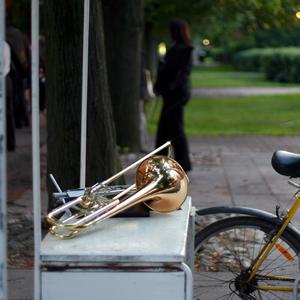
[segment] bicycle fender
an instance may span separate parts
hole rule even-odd
[[[233,213],[246,215],[253,216],[266,220],[275,224],[277,224],[282,221],[276,216],[276,215],[263,210],[258,209],[249,207],[234,207],[222,206],[219,206],[215,207],[211,207],[197,210],[196,213],[199,216],[203,216],[212,214],[216,214]],[[300,231],[294,226],[295,225],[289,224],[287,228],[290,232],[298,238],[298,239],[300,243]]]

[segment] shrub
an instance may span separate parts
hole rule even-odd
[[[271,58],[265,62],[264,72],[267,78],[274,81],[285,82],[300,82],[300,48],[294,48],[280,48],[275,51]]]
[[[207,55],[211,57],[212,57],[213,60],[218,62],[222,61],[224,51],[223,48],[219,48],[213,47],[215,48],[211,48],[208,52],[207,50]]]
[[[300,47],[287,47],[285,48],[273,48],[251,49],[240,52],[235,56],[234,62],[234,66],[241,70],[246,71],[260,71],[265,73],[266,78],[274,81],[283,82],[300,82]]]
[[[235,55],[233,62],[235,67],[240,70],[247,71],[264,71],[264,63],[267,58],[271,56],[272,56],[273,50],[272,48],[252,48],[254,49],[245,50],[240,52]]]

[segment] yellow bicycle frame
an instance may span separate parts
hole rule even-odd
[[[267,278],[280,281],[290,281],[292,282],[296,279],[283,276],[273,276],[259,275],[258,271],[260,267],[282,234],[290,222],[294,217],[297,212],[300,206],[300,197],[297,193],[294,197],[295,197],[295,201],[291,208],[287,212],[284,218],[284,222],[277,233],[274,238],[264,245],[253,264],[251,270],[250,275],[247,281],[249,284],[255,276]],[[283,287],[277,286],[256,286],[257,289],[268,291],[275,291],[292,292],[293,289],[291,287],[281,286]]]

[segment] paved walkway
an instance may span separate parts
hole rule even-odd
[[[279,149],[283,149],[289,151],[300,152],[300,137],[268,137],[245,136],[241,137],[212,137],[190,138],[193,156],[194,170],[190,173],[191,183],[191,193],[194,204],[197,208],[221,205],[248,206],[264,209],[268,211],[274,212],[277,204],[284,207],[288,204],[295,190],[295,188],[287,184],[287,178],[276,173],[273,169],[270,162],[273,152]]]

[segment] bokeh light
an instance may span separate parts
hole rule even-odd
[[[210,45],[210,43],[209,39],[203,39],[202,43],[205,47],[206,46]]]
[[[158,52],[160,56],[164,56],[166,53],[166,44],[164,43],[160,43],[158,46]]]

